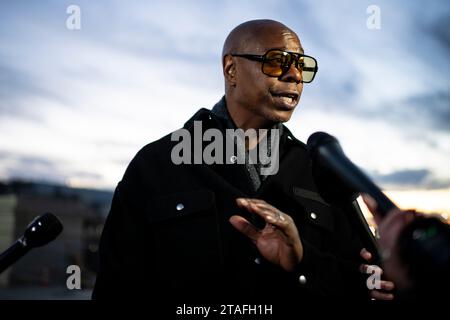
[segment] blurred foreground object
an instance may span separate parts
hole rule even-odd
[[[441,299],[447,296],[446,292],[450,284],[450,226],[436,217],[426,217],[413,211],[402,211],[387,197],[375,183],[347,158],[336,138],[324,132],[316,132],[309,137],[307,145],[311,156],[315,181],[322,196],[328,201],[332,203],[352,202],[359,194],[364,193],[363,198],[373,215],[378,225],[380,238],[379,247],[382,264],[389,279],[393,281],[398,289],[400,298],[407,299]],[[325,174],[329,180],[337,182],[331,185],[323,183]]]

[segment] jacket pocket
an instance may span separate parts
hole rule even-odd
[[[147,218],[150,222],[155,223],[167,221],[168,222],[174,219],[183,219],[194,215],[211,213],[211,209],[214,205],[214,193],[208,190],[197,190],[193,191],[181,192],[155,197],[150,199],[147,204]]]
[[[160,277],[165,281],[168,290],[174,290],[178,292],[191,292],[198,286],[207,286],[217,281],[217,273],[220,269],[222,260],[221,245],[218,230],[218,220],[214,192],[207,190],[195,190],[164,195],[150,198],[147,205],[146,217],[149,222],[155,251],[151,253]]]
[[[297,202],[301,204],[305,209],[306,216],[305,218],[308,223],[314,226],[324,229],[328,231],[333,232],[334,227],[334,223],[333,208],[322,199],[319,194],[315,192],[310,190],[304,189],[294,186],[290,191],[290,193]]]

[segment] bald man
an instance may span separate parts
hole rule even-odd
[[[363,247],[347,218],[348,213],[325,202],[320,196],[314,183],[305,144],[296,139],[282,123],[289,120],[300,100],[304,85],[313,81],[318,69],[316,60],[305,53],[296,33],[278,21],[256,20],[244,23],[232,30],[225,41],[222,55],[225,95],[211,110],[201,109],[179,130],[143,147],[131,162],[116,189],[110,213],[107,219],[100,244],[100,268],[93,297],[98,299],[124,297],[148,298],[157,293],[156,301],[177,297],[181,302],[196,298],[198,302],[213,301],[220,303],[227,301],[261,301],[266,298],[292,298],[300,303],[306,299],[326,298],[341,299],[369,299],[365,276],[358,269],[364,261],[359,255]],[[269,161],[262,161],[257,152],[263,153]],[[231,140],[232,154],[227,151]]]

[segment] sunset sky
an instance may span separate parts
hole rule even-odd
[[[223,41],[230,30],[238,24],[250,19],[265,18],[279,20],[297,32],[307,53],[318,59],[319,71],[313,83],[305,85],[301,101],[291,120],[286,125],[304,143],[314,131],[325,131],[338,137],[347,155],[370,175],[399,206],[450,214],[450,7],[447,1],[287,1],[275,0],[247,1],[42,1],[6,0],[0,2],[0,181],[15,178],[62,183],[71,186],[113,189],[122,176],[127,164],[142,146],[180,127],[200,107],[210,108],[224,95],[220,59]],[[81,30],[71,30],[66,27],[67,6],[78,5],[81,11]],[[368,29],[366,22],[370,15],[366,10],[372,4],[380,9],[380,29]]]

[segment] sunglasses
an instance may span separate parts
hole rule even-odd
[[[303,54],[285,51],[277,49],[271,49],[263,55],[243,54],[232,53],[231,56],[240,57],[255,61],[262,62],[262,72],[266,75],[272,77],[280,77],[287,73],[293,63],[296,68],[301,72],[302,78],[301,83],[308,83],[312,82],[318,70],[317,62],[315,58]]]

